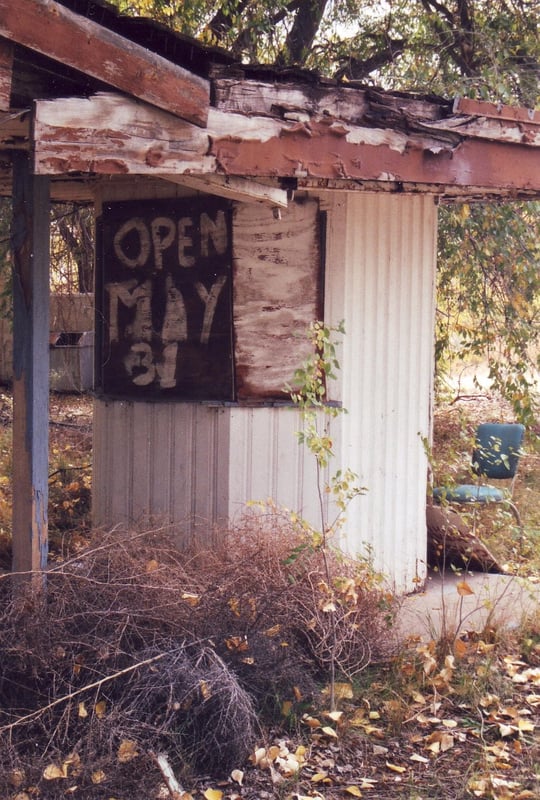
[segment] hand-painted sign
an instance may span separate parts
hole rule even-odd
[[[104,394],[133,398],[162,399],[173,398],[190,400],[233,399],[231,252],[230,204],[220,199],[183,198],[177,200],[112,203],[105,205],[98,224],[97,347],[97,384]]]

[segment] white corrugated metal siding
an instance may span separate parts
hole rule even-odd
[[[346,333],[341,354],[342,401],[349,413],[342,418],[342,466],[354,469],[368,493],[355,501],[349,509],[344,545],[352,553],[364,553],[366,544],[372,552],[376,566],[388,574],[399,590],[411,591],[425,575],[426,532],[425,511],[428,464],[423,441],[430,438],[433,361],[434,289],[436,262],[436,206],[429,196],[380,195],[351,194],[329,207],[329,250],[327,268],[327,314],[332,321],[345,320]]]
[[[357,473],[368,494],[355,500],[348,510],[344,546],[352,553],[364,554],[368,544],[377,567],[384,570],[399,591],[412,591],[425,574],[425,509],[427,466],[422,437],[429,438],[432,377],[436,212],[432,197],[380,194],[347,194],[327,201],[326,318],[332,323],[344,319],[347,331],[340,354],[341,368],[339,383],[330,387],[332,399],[341,399],[349,413],[342,416],[332,431],[337,456],[329,472],[350,467]],[[160,404],[96,400],[95,421],[94,508],[96,524],[165,522],[209,544],[214,527],[238,518],[248,501],[272,499],[319,524],[317,489],[313,457],[296,443],[297,411],[281,407],[216,407],[193,404]]]
[[[244,510],[246,501],[274,501],[280,506],[300,514],[318,528],[321,524],[315,461],[305,446],[298,443],[297,433],[300,423],[298,408],[236,408],[231,410],[231,452],[229,485],[230,489],[230,514],[233,519]],[[322,477],[323,482],[329,478],[327,474]]]
[[[162,404],[96,400],[94,414],[94,487],[93,491],[94,523],[99,526],[117,523],[139,525],[172,525],[184,541],[196,535],[201,544],[211,544],[215,532],[230,521],[238,520],[249,502],[270,501],[303,515],[319,525],[319,514],[314,458],[296,440],[299,418],[297,408],[247,408],[215,407],[192,404]]]
[[[195,534],[202,545],[212,543],[215,526],[224,524],[228,517],[229,410],[223,408],[181,403],[144,403],[96,400],[94,410],[94,476],[93,501],[94,523],[101,527],[113,524],[150,525],[172,525],[184,541]]]

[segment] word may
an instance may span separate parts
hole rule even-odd
[[[226,218],[224,210],[218,210],[214,221],[207,212],[201,212],[197,220],[194,216],[184,216],[176,221],[166,216],[158,216],[147,222],[141,217],[134,217],[123,223],[114,236],[113,243],[114,253],[120,263],[131,269],[145,267],[153,255],[153,263],[156,270],[163,269],[164,256],[176,259],[179,266],[186,268],[192,267],[203,258],[209,258],[214,253],[221,255],[226,254],[228,247],[228,231]],[[175,251],[167,252],[175,245]]]
[[[130,348],[124,359],[124,367],[135,385],[146,386],[157,380],[162,388],[173,388],[176,384],[178,343],[188,340],[187,312],[182,293],[175,285],[171,276],[167,275],[165,284],[166,294],[165,312],[160,333],[155,331],[152,322],[152,300],[153,284],[150,279],[141,283],[134,279],[106,284],[105,288],[109,296],[109,342],[132,341]],[[218,277],[209,290],[198,280],[192,284],[204,307],[204,312],[199,342],[204,345],[208,344],[218,301],[227,280],[226,275]],[[134,311],[131,322],[120,331],[119,312],[121,305]],[[164,346],[157,364],[151,342],[156,335]]]

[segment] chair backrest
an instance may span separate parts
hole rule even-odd
[[[502,479],[513,478],[516,473],[521,453],[520,449],[523,441],[525,429],[523,425],[516,423],[485,423],[478,426],[475,439],[475,448],[473,452],[473,468],[476,473],[491,479]]]

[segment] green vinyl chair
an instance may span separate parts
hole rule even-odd
[[[485,423],[478,426],[475,437],[475,443],[472,459],[472,469],[479,479],[476,484],[465,484],[435,488],[433,492],[434,501],[439,504],[484,506],[494,503],[503,504],[511,510],[521,531],[523,530],[519,511],[512,499],[513,488],[518,467],[525,430],[523,425],[516,423]],[[511,481],[510,487],[498,487],[483,483],[483,479]]]

